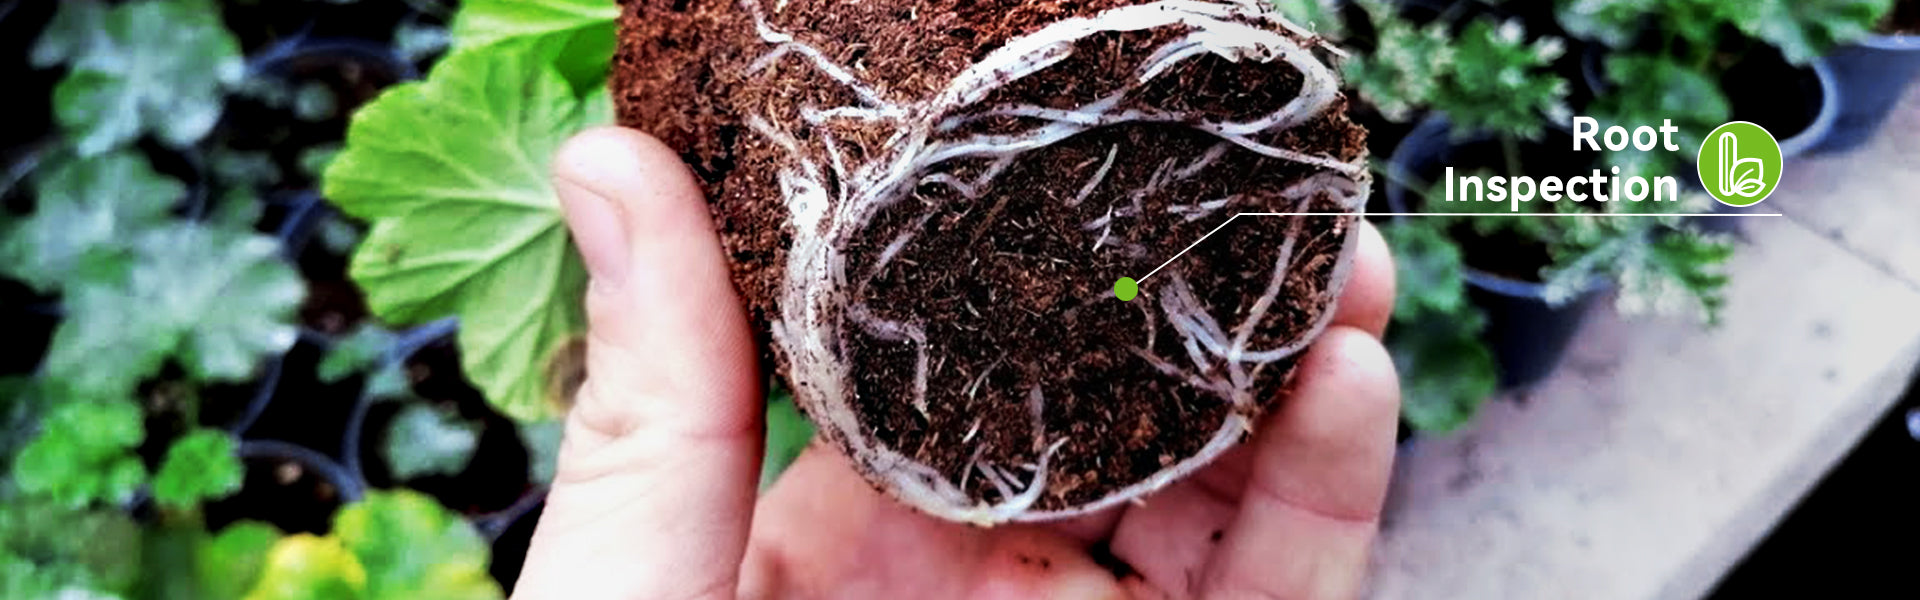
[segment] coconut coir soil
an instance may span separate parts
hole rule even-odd
[[[1148,280],[1135,302],[1119,302],[1111,291],[1116,277],[1141,277],[1238,212],[1345,212],[1332,198],[1296,204],[1278,193],[1321,169],[1256,154],[1181,124],[1129,123],[1096,129],[1020,156],[972,199],[950,185],[922,182],[907,198],[882,208],[844,253],[848,283],[874,316],[924,322],[930,364],[925,414],[910,403],[918,355],[912,344],[881,339],[850,326],[845,346],[865,435],[935,468],[977,500],[1000,501],[1002,494],[970,464],[998,464],[1022,485],[1048,442],[1066,440],[1053,457],[1040,511],[1070,507],[1105,497],[1196,453],[1235,408],[1230,403],[1152,367],[1143,352],[1192,370],[1188,349],[1161,313],[1156,295],[1171,279],[1183,278],[1229,331],[1272,284],[1277,249],[1294,237],[1294,266],[1249,347],[1270,349],[1302,335],[1330,304],[1324,301],[1352,217],[1242,218]],[[763,344],[775,319],[794,231],[776,173],[792,156],[744,123],[759,114],[805,143],[823,132],[802,122],[802,109],[859,105],[857,93],[795,58],[750,69],[771,50],[737,0],[633,0],[625,3],[613,82],[621,124],[650,132],[680,152],[706,184],[714,219]],[[789,0],[776,12],[767,0],[768,23],[816,49],[886,97],[915,102],[938,94],[954,76],[1008,40],[1051,23],[1140,0],[941,0],[886,2]],[[1212,55],[1190,60],[1128,96],[1131,103],[1218,121],[1269,113],[1300,92],[1302,74],[1282,61],[1233,63]],[[979,104],[1017,103],[1072,109],[1106,96],[1127,83],[1144,57],[1176,31],[1099,34],[1081,41],[1068,61],[995,91]],[[1364,132],[1347,122],[1342,98],[1324,115],[1261,142],[1351,161],[1364,152]],[[888,130],[855,121],[831,125],[845,161],[855,163],[887,151]],[[1255,370],[1256,413],[1276,399],[1293,368],[1292,357]],[[966,124],[977,132],[1019,131],[1034,124],[1009,117]],[[965,160],[937,167],[964,179],[987,169],[990,160]],[[1036,387],[1044,394],[1043,435],[1035,436],[1029,398]],[[879,269],[872,269],[901,231],[920,232]],[[783,350],[770,343],[768,357],[783,376],[791,366]],[[798,389],[803,409],[819,406],[813,390]],[[1233,203],[1203,214],[1197,204],[1227,198]],[[1096,178],[1099,184],[1075,206],[1069,203]],[[1211,151],[1218,159],[1192,170]]]

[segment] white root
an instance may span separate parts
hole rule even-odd
[[[896,233],[875,259],[849,281],[846,248],[868,236],[876,215],[928,184],[947,186],[967,202],[979,200],[1019,157],[1096,128],[1129,123],[1181,124],[1220,139],[1190,164],[1162,163],[1142,189],[1117,197],[1101,218],[1081,226],[1096,237],[1092,250],[1143,259],[1152,251],[1124,235],[1124,220],[1145,217],[1147,196],[1199,175],[1236,148],[1320,171],[1280,194],[1300,207],[1328,197],[1357,214],[1366,201],[1366,164],[1270,146],[1273,136],[1323,115],[1340,94],[1335,72],[1313,55],[1320,45],[1305,29],[1274,14],[1262,0],[1157,0],[1067,19],[1010,41],[961,72],[936,97],[904,103],[791,33],[779,31],[766,20],[766,3],[777,15],[787,0],[737,0],[768,49],[747,68],[751,77],[793,64],[810,70],[858,99],[847,106],[799,106],[800,122],[818,132],[806,143],[761,115],[746,116],[748,128],[792,157],[776,174],[794,232],[772,336],[789,360],[791,382],[803,390],[811,412],[874,478],[887,483],[900,501],[945,518],[984,525],[1056,518],[1100,510],[1164,486],[1222,453],[1250,429],[1251,384],[1264,366],[1298,353],[1312,334],[1274,349],[1250,349],[1254,333],[1272,311],[1297,251],[1290,236],[1275,258],[1274,276],[1254,305],[1230,330],[1223,327],[1178,269],[1158,280],[1157,303],[1140,302],[1147,319],[1146,345],[1127,349],[1155,370],[1236,407],[1200,453],[1092,503],[1057,511],[1033,510],[1047,489],[1049,461],[1068,440],[1049,438],[1041,418],[1046,396],[1039,386],[1028,390],[1035,458],[1011,463],[1031,474],[1023,484],[1012,469],[984,461],[985,442],[974,442],[981,425],[977,419],[960,442],[977,444],[957,481],[877,440],[857,421],[848,341],[855,336],[911,345],[916,357],[910,402],[921,415],[929,415],[929,340],[923,322],[877,316],[863,300],[867,285],[907,249],[944,205],[936,201]],[[1301,91],[1283,106],[1245,121],[1226,121],[1188,112],[1132,107],[1125,101],[1176,68],[1209,55],[1232,61],[1285,62],[1302,75]],[[1098,34],[1161,29],[1182,33],[1153,51],[1112,94],[1073,110],[1031,105],[980,106],[994,91],[1068,60],[1079,41]],[[1079,207],[1107,183],[1120,149],[1116,144],[1066,204]],[[1165,208],[1190,222],[1220,214],[1247,200],[1237,196]],[[841,140],[874,138],[834,135],[839,126],[889,133],[884,144],[848,155]],[[1161,318],[1192,365],[1191,370],[1154,353]],[[1343,286],[1357,235],[1346,234],[1330,290]],[[963,127],[990,119],[1020,128],[1011,133],[962,135]],[[991,503],[968,490],[976,471],[998,499]],[[966,383],[966,396],[973,398],[998,361]],[[970,177],[956,173],[956,164],[988,164]],[[1313,323],[1312,335],[1326,326],[1331,309]]]
[[[1088,182],[1081,188],[1069,205],[1076,206],[1085,201],[1104,180],[1108,174],[1117,156],[1118,144],[1111,147],[1105,160]]]

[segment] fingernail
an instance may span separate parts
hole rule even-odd
[[[623,211],[615,202],[571,181],[556,178],[555,184],[565,218],[573,235],[574,243],[586,266],[594,288],[602,291],[615,289],[623,283],[628,269],[629,256]]]

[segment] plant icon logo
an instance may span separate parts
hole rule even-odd
[[[1706,136],[1698,152],[1696,163],[1701,182],[1711,196],[1727,206],[1743,207],[1757,204],[1771,195],[1780,180],[1783,156],[1777,141],[1766,129],[1747,121],[1735,121],[1721,125]]]

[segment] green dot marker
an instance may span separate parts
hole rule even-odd
[[[1114,284],[1113,288],[1115,296],[1122,301],[1130,301],[1136,297],[1138,293],[1138,283],[1133,278],[1127,277],[1120,277]]]

